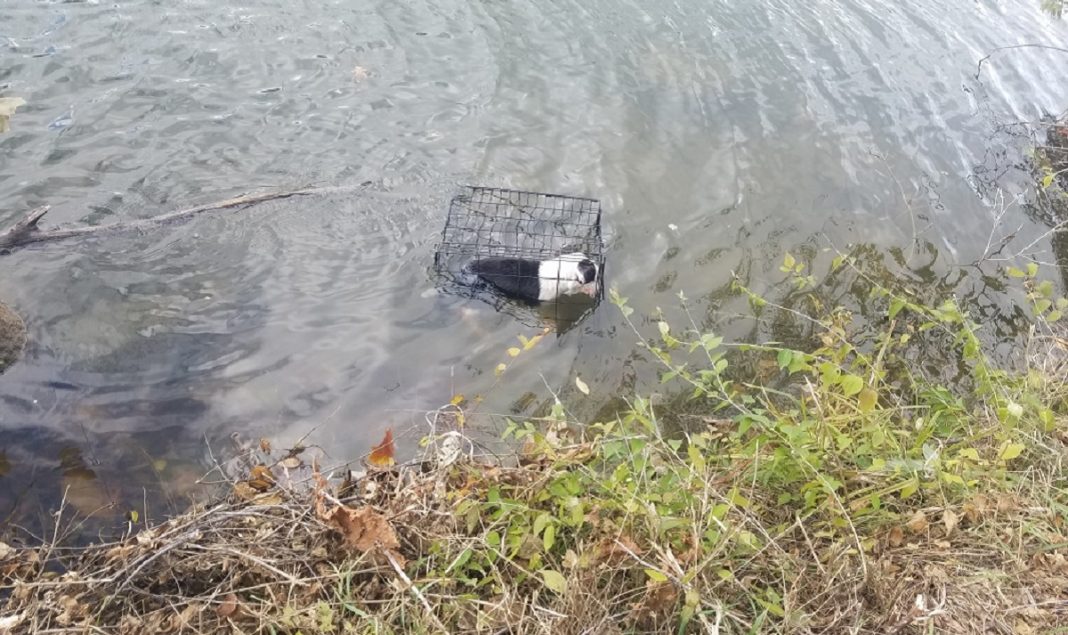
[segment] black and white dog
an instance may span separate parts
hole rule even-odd
[[[582,252],[576,252],[541,261],[528,259],[499,257],[480,258],[466,264],[464,269],[509,297],[533,303],[554,301],[565,295],[584,294],[592,298],[596,297],[598,286],[598,265]]]

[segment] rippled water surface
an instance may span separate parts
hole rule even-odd
[[[493,370],[519,336],[536,332],[488,307],[435,295],[428,273],[449,200],[459,184],[470,183],[597,197],[603,202],[611,284],[643,313],[674,305],[681,289],[709,316],[734,271],[755,283],[776,279],[783,250],[864,241],[884,246],[906,245],[922,234],[949,264],[974,260],[986,247],[995,213],[986,187],[1025,152],[1003,126],[1068,108],[1068,64],[1060,53],[1026,48],[998,53],[976,78],[977,60],[998,45],[1068,42],[1068,25],[1040,12],[1037,0],[951,2],[947,0],[721,1],[497,0],[421,2],[50,2],[0,1],[0,95],[26,99],[0,140],[0,228],[35,205],[52,205],[44,224],[105,224],[273,187],[342,186],[326,196],[284,200],[141,233],[46,244],[0,256],[0,298],[24,315],[33,341],[24,359],[0,378],[0,513],[11,519],[52,506],[62,486],[95,481],[78,505],[161,509],[187,494],[231,433],[285,443],[306,434],[339,461],[367,451],[389,425],[401,433],[400,454],[412,454],[425,412],[457,393],[486,394],[486,412],[532,412],[551,386],[579,417],[595,411],[598,400],[577,394],[570,378],[581,374],[597,397],[656,385],[632,356],[634,339],[612,307],[603,304],[579,326],[523,355],[496,388]],[[1025,236],[1044,232],[1017,207],[1002,220]]]

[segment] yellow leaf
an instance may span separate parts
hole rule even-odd
[[[1020,456],[1026,448],[1023,444],[1014,443],[1005,447],[1001,454],[1001,459],[1007,461],[1014,459]]]
[[[653,569],[648,568],[644,570],[646,574],[652,581],[657,582],[667,582],[668,578],[665,574],[660,571]]]
[[[454,406],[458,406],[465,401],[465,395],[457,393],[459,394],[454,395],[450,401],[450,404]]]
[[[518,347],[510,347],[507,351],[508,355],[512,357],[515,357],[519,355],[521,351]]]
[[[858,401],[858,405],[861,412],[865,413],[873,410],[877,402],[878,396],[876,392],[869,388],[864,388],[859,394]]]
[[[544,569],[540,571],[546,587],[560,595],[565,595],[567,590],[567,582],[563,575],[554,570]]]
[[[849,374],[843,376],[838,380],[846,397],[860,393],[864,387],[864,383],[862,378],[858,376]]]
[[[576,386],[580,392],[581,392],[585,395],[590,395],[590,390],[588,386],[580,377],[576,376],[575,381]]]
[[[539,334],[531,338],[524,343],[523,348],[525,350],[529,350],[539,342],[544,336]]]
[[[495,375],[500,376],[506,370],[507,366],[507,365],[503,363],[499,363],[495,369]]]

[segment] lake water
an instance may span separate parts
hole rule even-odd
[[[435,295],[428,272],[450,198],[463,183],[597,197],[603,203],[611,285],[628,297],[640,315],[677,312],[679,290],[706,322],[716,326],[724,288],[736,271],[758,289],[776,282],[784,251],[867,242],[890,248],[925,239],[939,251],[938,268],[971,262],[984,253],[996,213],[993,184],[1005,188],[1008,200],[1028,187],[1015,169],[1027,150],[1011,125],[1068,109],[1068,58],[1062,53],[1025,47],[996,53],[976,79],[977,61],[996,46],[1068,43],[1068,24],[1041,12],[1038,0],[611,1],[603,0],[264,2],[51,2],[4,0],[0,5],[0,95],[26,99],[0,140],[0,229],[32,207],[51,204],[45,225],[105,224],[274,187],[345,186],[349,192],[281,201],[139,233],[40,245],[0,257],[0,298],[24,315],[32,342],[23,360],[0,378],[0,521],[42,517],[67,485],[80,489],[82,511],[114,503],[113,511],[178,508],[212,460],[227,453],[232,433],[285,445],[304,435],[338,461],[364,454],[390,426],[398,433],[400,457],[415,454],[426,412],[458,394],[485,394],[484,412],[531,414],[555,391],[575,417],[589,417],[609,397],[657,389],[653,367],[635,356],[634,336],[607,302],[575,328],[510,360],[505,350],[537,332],[485,306]],[[1016,205],[1001,218],[1024,245],[1047,230]],[[499,384],[492,370],[503,361],[512,365]],[[591,387],[590,398],[574,389],[576,374]],[[491,439],[496,425],[484,421],[481,433]]]

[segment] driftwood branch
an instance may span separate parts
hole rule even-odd
[[[997,47],[990,50],[988,54],[981,58],[978,62],[977,67],[977,71],[974,77],[977,81],[981,74],[984,62],[988,61],[996,52],[1026,48],[1031,48],[1055,51],[1057,52],[1068,53],[1068,49],[1062,47],[1040,44],[1029,43],[1027,44],[1021,44]]]
[[[0,233],[0,254],[34,243],[79,237],[106,232],[116,232],[148,229],[163,224],[185,220],[201,213],[228,210],[245,207],[268,201],[284,199],[292,197],[350,191],[363,188],[308,188],[297,190],[243,195],[216,202],[167,213],[153,218],[95,226],[68,228],[40,229],[37,224],[49,210],[49,206],[39,207],[31,211],[21,220],[8,230]]]

